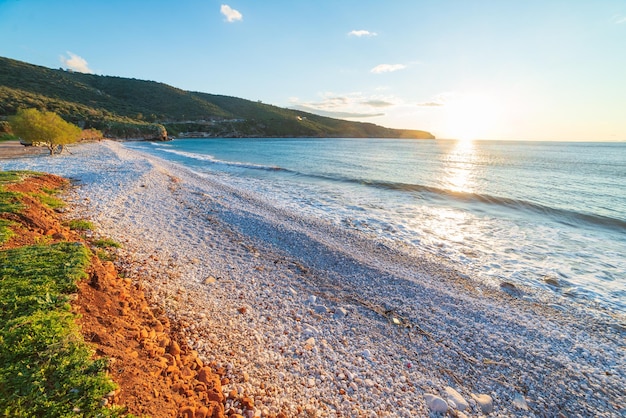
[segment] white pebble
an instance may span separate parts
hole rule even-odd
[[[347,315],[347,311],[345,308],[341,308],[341,307],[337,309],[336,309],[333,316],[334,319],[342,319]]]
[[[483,414],[488,414],[492,412],[493,410],[493,401],[492,397],[486,394],[476,394],[472,393],[472,398],[477,402],[480,407]]]
[[[448,405],[445,400],[438,396],[433,394],[427,393],[423,395],[427,405],[431,411],[441,413],[445,413],[448,409]]]
[[[448,386],[444,388],[447,396],[448,403],[454,403],[456,409],[462,411],[468,408],[470,406],[460,393],[451,387]]]

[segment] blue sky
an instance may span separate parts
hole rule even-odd
[[[188,90],[229,95],[351,120],[365,121],[391,127],[429,130],[439,138],[626,141],[626,1],[622,0],[518,0],[463,0],[283,0],[279,1],[239,0],[150,0],[98,1],[0,0],[0,55],[52,68],[69,68],[101,74],[159,81]]]

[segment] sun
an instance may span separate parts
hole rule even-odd
[[[471,140],[488,138],[495,127],[500,110],[494,100],[479,94],[459,94],[454,96],[445,104],[446,122],[446,128],[447,136],[451,139],[456,139],[466,141]]]

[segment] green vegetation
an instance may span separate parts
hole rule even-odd
[[[119,243],[109,238],[101,238],[103,239],[98,239],[94,241],[93,242],[94,245],[99,248],[120,248],[121,246]]]
[[[15,213],[22,209],[22,205],[19,201],[20,194],[4,190],[4,188],[0,186],[0,212]]]
[[[88,248],[79,243],[67,242],[45,245],[49,237],[44,237],[39,244],[0,251],[0,417],[73,417],[77,416],[102,417],[123,416],[120,408],[107,408],[101,400],[116,387],[105,372],[108,365],[107,359],[92,360],[93,352],[81,336],[69,303],[72,294],[76,292],[78,281],[87,277],[86,271],[92,256]],[[18,213],[24,208],[20,201],[21,193],[6,191],[6,184],[21,181],[36,172],[0,171],[0,213]],[[0,218],[0,246],[12,237],[15,222]],[[53,197],[54,189],[30,195],[50,206],[57,206],[62,202]]]
[[[65,202],[62,200],[48,194],[38,193],[40,194],[32,194],[32,196],[36,198],[42,202],[45,205],[52,209],[55,209],[60,208],[65,206]]]
[[[14,224],[10,221],[2,219],[0,219],[0,245],[2,245],[8,241],[14,234],[13,230],[9,227]]]
[[[33,108],[29,109],[19,109],[16,115],[9,118],[9,122],[14,133],[26,142],[33,144],[38,143],[42,144],[48,148],[51,155],[61,152],[64,145],[76,142],[80,139],[82,131],[79,127],[65,121],[55,113],[46,111],[42,111]]]
[[[71,220],[67,223],[70,229],[79,231],[94,230],[95,228],[92,222],[86,220],[82,220],[78,219],[79,220]]]
[[[101,399],[116,387],[107,377],[105,371],[107,364],[105,360],[90,360],[93,354],[80,335],[69,306],[69,295],[76,290],[76,283],[86,276],[85,270],[90,260],[89,250],[79,243],[60,243],[48,246],[32,246],[0,251],[0,402],[0,411],[4,416],[21,417],[62,417],[75,416],[79,413],[85,416],[118,416],[118,411],[101,406]]]
[[[361,137],[402,138],[434,138],[428,132],[413,130],[395,130],[368,123],[352,122],[320,116],[233,97],[186,91],[161,83],[117,77],[103,76],[50,69],[0,57],[0,117],[14,114],[21,108],[34,108],[56,112],[66,120],[84,128],[97,128],[106,136],[122,138],[141,137],[148,139],[165,139],[168,131],[174,135],[192,132],[199,132],[209,136],[230,137]]]

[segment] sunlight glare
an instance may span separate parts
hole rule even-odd
[[[473,192],[474,164],[475,157],[474,143],[470,140],[458,140],[453,148],[446,158],[446,173],[445,182],[449,190],[457,192]]]
[[[446,121],[448,136],[452,139],[457,139],[462,141],[488,138],[493,130],[500,110],[495,101],[484,96],[476,94],[462,94],[452,99],[446,105]]]

